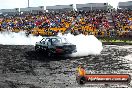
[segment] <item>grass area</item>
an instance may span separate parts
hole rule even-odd
[[[104,40],[98,39],[102,42],[121,42],[132,43],[132,41],[128,41],[116,40],[112,40],[106,41],[108,40]]]
[[[132,39],[131,38],[127,39],[129,38],[114,38],[116,37],[112,38],[108,37],[106,38],[98,38],[100,41],[106,43],[104,42],[113,43],[125,43],[132,44]]]

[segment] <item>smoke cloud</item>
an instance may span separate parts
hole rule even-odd
[[[42,39],[42,36],[36,36],[38,37],[31,35],[28,36],[28,38],[25,34],[25,32],[13,33],[15,32],[4,32],[0,33],[0,44],[7,45],[36,45],[34,44]]]
[[[77,49],[77,53],[74,53],[70,56],[74,57],[81,56],[96,55],[100,54],[103,48],[102,46],[102,42],[97,39],[94,35],[86,35],[86,36],[82,34],[76,36],[69,34],[63,36],[63,37],[67,38],[69,42],[76,45]]]
[[[71,55],[73,57],[81,56],[85,56],[93,54],[93,55],[100,54],[100,53],[102,50],[103,49],[102,44],[94,35],[86,35],[86,36],[81,34],[76,36],[70,34],[64,35],[59,34],[58,36],[64,37],[67,38],[67,39],[70,43],[75,44],[77,48],[77,52]],[[12,32],[2,32],[4,33],[0,33],[0,44],[7,45],[36,45],[34,44],[42,39],[42,36],[37,36],[29,35],[28,38],[25,34],[25,32],[14,33]]]

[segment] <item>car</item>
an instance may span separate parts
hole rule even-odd
[[[37,42],[36,41],[35,47],[35,51],[39,52],[37,51],[45,52],[46,55],[50,56],[54,55],[58,55],[71,54],[77,52],[76,45],[69,43],[66,38],[57,36],[51,36],[49,37],[44,37],[41,41]]]

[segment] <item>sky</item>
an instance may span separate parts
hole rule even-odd
[[[117,7],[118,3],[119,2],[132,1],[130,0],[29,0],[30,2],[30,7],[44,6],[48,6],[61,5],[65,5],[74,4],[75,7],[75,4],[79,4],[92,3],[107,3],[111,4],[115,9]],[[0,9],[6,9],[21,8],[26,8],[28,5],[28,0],[0,0],[1,4],[0,2]]]

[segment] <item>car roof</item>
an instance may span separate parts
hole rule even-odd
[[[63,37],[55,36],[49,36],[45,37],[42,38],[61,38]]]

